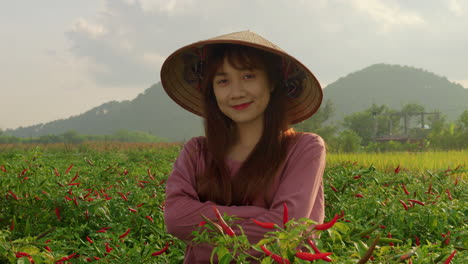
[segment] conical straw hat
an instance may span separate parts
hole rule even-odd
[[[289,64],[288,68],[294,69],[296,76],[302,76],[295,83],[299,91],[293,91],[292,96],[285,97],[286,103],[286,115],[290,124],[294,124],[302,121],[313,115],[318,109],[321,103],[323,95],[321,86],[311,71],[299,61],[274,44],[254,32],[248,31],[242,31],[228,34],[201,41],[182,47],[171,54],[165,61],[161,69],[161,83],[168,95],[178,104],[185,109],[195,114],[203,117],[202,94],[199,90],[194,87],[192,78],[187,79],[187,56],[193,55],[193,50],[199,49],[207,45],[225,43],[244,45],[256,48],[279,55]]]

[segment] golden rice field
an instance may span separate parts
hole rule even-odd
[[[468,157],[468,150],[464,150],[462,151],[413,152],[398,152],[376,153],[328,153],[327,158],[327,162],[331,164],[351,162],[352,163],[356,162],[362,166],[368,166],[372,165],[378,169],[383,171],[394,170],[398,165],[402,168],[400,169],[418,172],[429,170],[430,171],[438,171],[442,169],[453,169],[460,165],[466,168]]]
[[[453,169],[460,165],[462,167],[466,169],[468,158],[468,150],[460,151],[438,151],[416,152],[393,152],[371,153],[327,153],[327,162],[330,166],[342,163],[355,163],[364,167],[373,166],[382,171],[389,171],[394,170],[398,165],[403,170],[415,172],[434,171]],[[136,143],[114,142],[84,142],[79,144],[56,143],[52,144],[0,144],[0,152],[13,151],[11,150],[22,151],[28,151],[34,149],[49,150],[61,150],[69,153],[82,154],[91,151],[105,152],[108,151],[116,151],[123,152],[135,150],[141,150],[172,149],[177,152],[182,147],[182,143]]]

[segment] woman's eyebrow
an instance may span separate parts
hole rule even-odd
[[[225,76],[228,74],[224,72],[217,72],[215,75],[215,77],[220,76]]]

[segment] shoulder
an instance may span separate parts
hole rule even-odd
[[[325,141],[318,135],[313,133],[305,132],[296,132],[295,139],[292,144],[294,149],[303,150],[313,148],[311,149],[320,150],[325,150]]]
[[[187,141],[183,144],[184,148],[184,149],[192,151],[196,150],[200,151],[204,148],[206,140],[207,139],[203,136],[198,136],[200,137],[193,137]]]
[[[198,137],[194,137],[183,143],[183,147],[180,153],[181,156],[186,156],[188,157],[192,160],[198,160],[206,151],[206,139],[203,135]]]

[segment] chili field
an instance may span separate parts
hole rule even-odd
[[[184,243],[166,233],[163,218],[165,181],[182,146],[175,144],[136,145],[126,144],[88,144],[79,145],[10,146],[0,147],[0,263],[183,263]],[[340,218],[332,228],[324,231],[316,243],[322,252],[333,252],[329,257],[335,263],[468,263],[467,208],[466,165],[462,159],[438,167],[419,165],[415,168],[402,161],[381,157],[378,162],[334,157],[330,154],[324,178],[326,205],[326,222],[338,214]],[[275,263],[272,258],[265,257],[261,263]],[[373,243],[377,236],[384,238],[378,243]],[[295,263],[311,263],[304,260],[296,259]],[[323,258],[313,263],[326,263]]]

